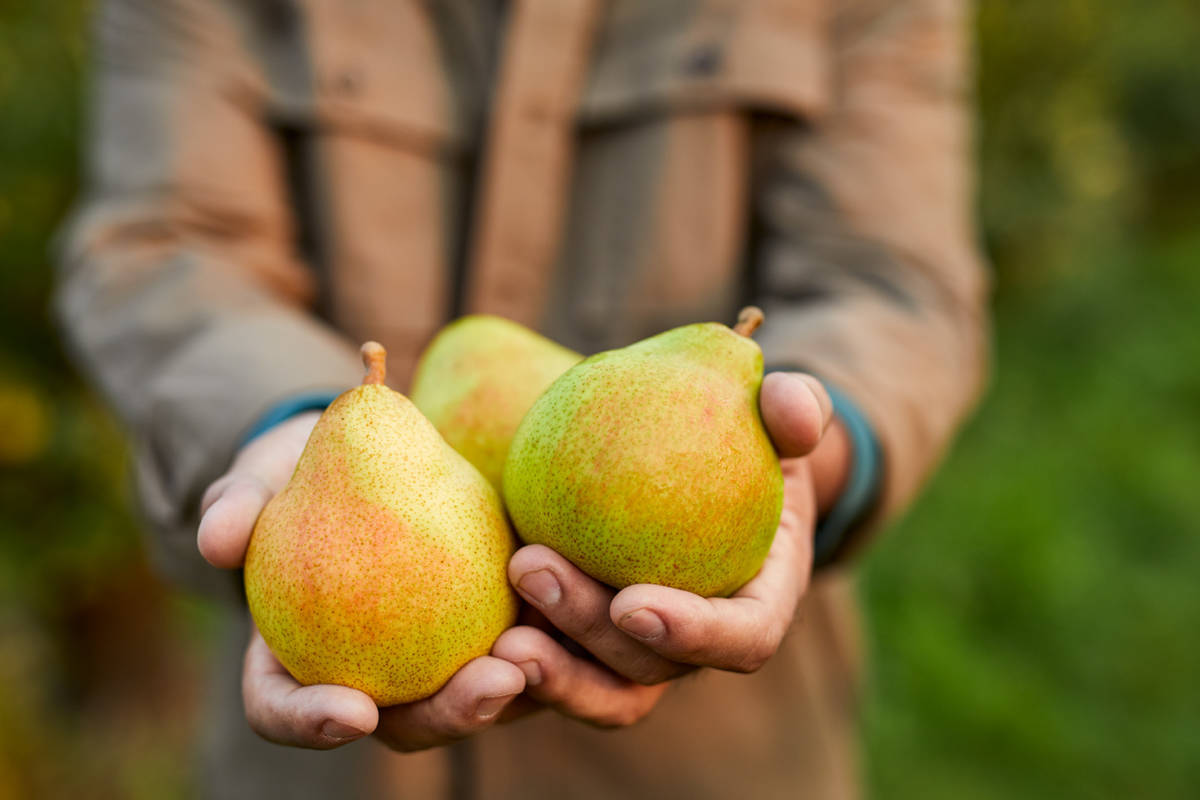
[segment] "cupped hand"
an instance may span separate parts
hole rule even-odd
[[[507,661],[490,656],[475,658],[460,669],[440,691],[425,700],[379,709],[367,694],[349,687],[330,685],[301,686],[273,655],[255,628],[243,662],[242,689],[246,716],[251,728],[264,738],[283,745],[329,750],[372,733],[389,747],[406,752],[446,744],[489,727],[526,684],[522,671]],[[254,523],[268,501],[287,484],[319,413],[299,414],[250,441],[239,453],[229,471],[210,486],[202,502],[198,538],[199,551],[214,566],[231,569],[242,566]]]
[[[272,654],[259,632],[254,629],[244,660],[242,682],[243,702],[248,723],[257,734],[277,744],[316,749],[331,749],[371,734],[394,750],[408,752],[448,744],[494,725],[501,711],[524,689],[525,680],[521,670],[505,660],[489,656],[478,657],[460,668],[446,685],[428,699],[379,709],[367,694],[349,687],[333,685],[301,686]]]
[[[784,506],[774,541],[759,573],[730,598],[707,598],[665,586],[641,584],[616,591],[591,578],[547,546],[533,545],[520,549],[509,562],[509,578],[515,588],[562,636],[535,625],[520,625],[503,633],[491,653],[518,666],[525,675],[527,697],[564,715],[603,727],[632,725],[651,711],[673,679],[700,666],[747,673],[757,670],[776,652],[808,587],[812,558],[812,536],[817,512],[812,467],[807,456],[816,449],[832,417],[832,404],[822,385],[813,377],[789,372],[767,375],[759,398],[763,421],[781,458],[784,480]],[[532,709],[536,704],[513,705],[506,717]]]

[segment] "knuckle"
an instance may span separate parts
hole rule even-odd
[[[223,476],[215,481],[207,488],[202,497],[200,505],[200,514],[203,516],[220,497],[224,490],[228,482],[228,476]]]
[[[292,735],[292,727],[289,719],[281,726],[276,720],[272,720],[269,714],[260,709],[254,712],[247,711],[246,718],[250,728],[259,737],[269,742],[276,743],[285,743],[297,737]]]
[[[448,741],[456,741],[470,735],[480,727],[480,723],[469,709],[458,709],[441,722],[436,731],[438,737]]]
[[[678,675],[678,665],[665,661],[660,658],[653,658],[636,665],[625,677],[643,686],[649,687],[661,684]]]
[[[702,664],[707,662],[712,650],[711,642],[714,637],[694,636],[678,636],[673,643],[673,647],[670,654],[672,659],[681,662],[691,664]]]
[[[380,721],[372,734],[373,738],[388,749],[400,753],[412,752],[424,748],[415,741],[411,731],[411,724],[408,720],[398,719],[394,714],[384,710],[380,716]]]
[[[274,712],[278,727],[285,736],[292,740],[309,745],[320,738],[316,730],[316,721],[311,719],[305,711],[298,707],[287,707]]]
[[[248,725],[255,733],[261,736],[265,736],[266,727],[264,714],[262,712],[261,703],[257,695],[255,683],[244,674],[242,691],[244,715]]]
[[[514,663],[535,659],[539,652],[539,640],[537,634],[533,629],[523,626],[518,626],[503,632],[493,645],[490,654],[495,657]]]
[[[432,745],[420,744],[411,741],[405,737],[389,734],[377,733],[376,737],[383,745],[393,752],[402,753],[412,753],[427,749]]]
[[[399,742],[392,737],[385,734],[376,733],[375,736],[376,740],[389,750],[398,753],[412,752],[406,748]]]
[[[473,724],[468,710],[445,707],[432,708],[415,715],[405,714],[398,719],[394,718],[375,730],[375,737],[390,750],[400,753],[410,753],[452,743],[470,735],[478,726]]]
[[[571,607],[568,613],[572,616],[573,637],[581,641],[594,642],[605,636],[612,629],[612,624],[607,614],[607,608],[603,609],[598,613],[593,609],[583,606]]]
[[[246,718],[248,724],[250,728],[255,734],[264,739],[270,740],[268,733],[268,729],[259,715],[251,712],[247,711]]]
[[[602,713],[591,718],[589,722],[596,727],[612,729],[630,727],[645,719],[653,709],[665,691],[665,685],[656,688],[634,687],[622,693],[617,702],[611,705]]]
[[[640,673],[628,677],[641,686],[653,686],[663,682],[668,679],[668,676],[659,671]]]
[[[761,653],[755,651],[747,653],[731,665],[730,670],[731,671],[743,674],[750,674],[758,671],[765,663],[767,659],[761,655]]]
[[[629,703],[623,703],[616,708],[607,711],[593,719],[592,723],[597,727],[608,729],[618,729],[632,726],[643,718],[644,712]]]
[[[753,673],[762,668],[775,653],[778,647],[779,639],[772,630],[768,629],[761,634],[752,644],[743,651],[732,666],[732,670],[741,673]]]

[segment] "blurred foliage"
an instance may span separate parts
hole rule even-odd
[[[1056,3],[986,1],[978,11],[981,208],[985,243],[996,270],[996,365],[991,391],[924,498],[870,554],[863,573],[873,662],[864,712],[868,779],[876,798],[1192,797],[1200,784],[1200,638],[1200,535],[1200,495],[1192,486],[1200,470],[1200,337],[1197,333],[1200,269],[1200,75],[1193,52],[1200,39],[1200,7],[1192,0],[1066,0]],[[86,44],[86,2],[0,1],[0,261],[0,717],[0,796],[170,797],[187,792],[198,667],[209,627],[205,607],[165,590],[151,577],[129,509],[123,443],[111,419],[68,367],[49,316],[50,238],[76,191]]]
[[[1200,785],[1200,638],[1200,491],[1200,323],[1200,76],[1194,51],[1200,40],[1200,7],[1193,0],[1018,2],[984,2],[978,17],[982,224],[996,273],[996,356],[992,389],[927,493],[869,556],[864,578],[873,653],[865,713],[868,776],[879,798],[1195,797]]]
[[[76,0],[44,2],[0,2],[0,219],[0,721],[0,798],[65,797],[163,798],[183,794],[189,781],[200,655],[209,625],[205,610],[194,601],[168,593],[150,574],[128,500],[124,441],[108,413],[68,366],[48,311],[52,273],[49,240],[75,194],[82,114],[81,89],[87,50],[86,3]]]

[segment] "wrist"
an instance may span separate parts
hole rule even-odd
[[[329,391],[305,392],[288,397],[278,402],[261,415],[249,429],[241,441],[244,447],[261,435],[298,415],[313,412],[318,416],[340,393]]]
[[[833,385],[825,384],[833,402],[835,414],[844,438],[844,468],[841,487],[831,505],[820,513],[814,541],[814,566],[823,566],[835,560],[854,529],[860,525],[875,505],[882,481],[882,458],[877,438],[868,420],[855,403]]]
[[[322,412],[318,410],[298,412],[242,445],[233,461],[232,470],[244,470],[259,477],[263,484],[275,491],[282,489],[289,479],[313,429]]]
[[[836,415],[830,423],[819,444],[808,458],[811,466],[813,485],[819,519],[825,517],[834,506],[844,491],[850,476],[853,453],[853,446],[845,426],[841,419]]]

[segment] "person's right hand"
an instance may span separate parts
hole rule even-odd
[[[379,709],[366,693],[343,686],[328,685],[300,686],[273,655],[255,628],[244,659],[242,685],[245,714],[252,729],[264,738],[283,745],[329,750],[372,733],[393,750],[414,751],[449,743],[491,726],[505,707],[525,688],[524,672],[510,662],[490,656],[478,657],[463,666],[439,692],[422,701]],[[250,441],[238,454],[228,472],[209,487],[202,500],[198,539],[199,552],[214,566],[230,569],[242,566],[254,523],[267,502],[287,484],[319,413],[311,412],[295,416]]]

